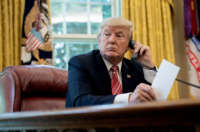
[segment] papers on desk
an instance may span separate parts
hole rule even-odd
[[[157,100],[166,100],[167,98],[174,81],[175,80],[180,68],[177,66],[165,60],[162,60],[162,62],[154,79],[152,85],[152,87],[154,90],[156,97]]]

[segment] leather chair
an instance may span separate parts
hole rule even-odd
[[[0,74],[0,111],[3,112],[29,111],[42,110],[44,110],[65,109],[65,101],[67,89],[68,72],[64,70],[56,68],[52,66],[40,65],[29,65],[25,66],[10,66],[4,69]]]

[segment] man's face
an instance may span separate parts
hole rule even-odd
[[[128,43],[130,39],[129,32],[129,31],[128,27],[124,26],[106,26],[103,28],[98,40],[98,45],[102,56],[104,56],[106,58],[119,58],[119,59],[123,58],[125,52],[127,51],[128,47]]]

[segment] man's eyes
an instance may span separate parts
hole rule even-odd
[[[110,36],[112,34],[110,33],[104,33],[104,36]]]
[[[117,38],[121,38],[125,36],[124,34],[120,33],[119,34],[115,34],[115,35]],[[103,33],[105,34],[103,35],[107,37],[113,35],[110,33]]]
[[[124,37],[124,34],[119,33],[121,34],[116,34],[116,37],[120,38]]]

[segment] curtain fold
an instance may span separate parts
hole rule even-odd
[[[172,0],[123,0],[123,10],[122,12],[123,16],[133,22],[134,27],[133,38],[134,40],[150,47],[152,54],[153,60],[157,66],[159,66],[163,58],[173,63],[175,63],[174,45],[173,40],[173,35],[172,14],[173,4]],[[169,101],[171,99],[178,99],[179,97],[178,89],[177,87],[177,83],[175,82],[172,88],[168,97]],[[125,54],[125,57],[129,58],[132,56],[129,51]]]
[[[0,3],[0,72],[4,68],[11,65],[19,65],[20,63],[20,55],[21,41],[22,21],[24,6],[24,0],[1,0]]]
[[[0,1],[0,72],[3,66],[2,62],[3,58],[2,51],[3,53],[3,49],[2,42],[3,42],[2,39],[3,38],[2,33],[2,1]]]

